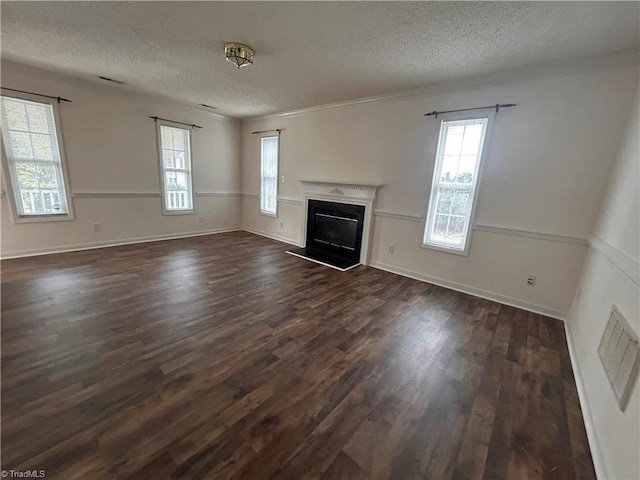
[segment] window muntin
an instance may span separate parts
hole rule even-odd
[[[163,195],[163,203],[165,212],[191,212],[193,208],[193,191],[192,186],[190,130],[170,125],[161,124],[159,128],[160,140]]]
[[[262,213],[273,215],[277,214],[278,175],[278,156],[279,140],[278,136],[261,137],[261,177],[260,208]]]
[[[467,252],[473,207],[478,183],[478,177],[488,122],[488,117],[471,119],[442,121],[439,139],[431,193],[423,242],[426,245],[459,252]]]
[[[9,175],[17,213],[19,217],[68,216],[69,210],[53,108],[52,104],[18,98],[2,96],[1,102],[2,136],[7,159]]]

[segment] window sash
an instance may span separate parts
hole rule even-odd
[[[262,213],[273,215],[277,215],[278,176],[279,140],[278,136],[261,137],[261,178],[260,201],[260,209]]]
[[[65,178],[62,166],[60,147],[56,125],[54,109],[51,103],[2,95],[1,99],[2,103],[2,138],[7,161],[8,173],[15,209],[19,218],[33,218],[51,216],[60,216],[65,217],[70,215],[66,192]],[[12,103],[15,108],[18,104],[24,108],[24,115],[22,121],[26,123],[26,128],[12,128],[8,112],[8,108]],[[14,149],[15,134],[27,135],[31,154],[26,155]],[[28,108],[44,108],[44,120],[46,124],[46,132],[36,126],[32,127],[32,117],[33,111]],[[33,170],[32,185],[24,185],[18,170],[19,166],[30,165],[36,166]],[[34,138],[48,139],[38,147],[50,150],[51,158],[43,158],[37,155],[37,149],[34,145]],[[46,175],[44,166],[49,166],[53,174],[54,186],[41,185],[42,175]]]
[[[424,245],[453,251],[466,253],[468,247],[470,232],[482,158],[489,118],[487,117],[459,120],[443,120],[441,125],[432,183],[431,194],[427,214],[423,241]],[[462,170],[466,180],[471,172],[471,181],[459,182],[452,178],[447,170],[447,180],[442,179],[445,160],[445,152],[450,163],[453,158],[456,165],[455,178],[460,178],[459,172],[463,162],[463,158],[469,168],[469,158],[474,158],[473,171],[468,173],[466,168]],[[466,128],[473,125],[481,125],[481,129],[477,138],[477,148],[473,149],[474,154],[464,150],[467,146],[475,147],[471,131]],[[463,127],[461,139],[450,138],[451,127]],[[459,148],[453,154],[446,149],[459,144]],[[470,144],[465,143],[465,137],[469,133]],[[460,132],[455,132],[454,136],[460,136]]]
[[[191,146],[191,130],[189,129],[176,126],[167,122],[161,122],[158,127],[159,155],[159,159],[161,171],[161,182],[163,193],[163,207],[165,212],[169,213],[192,212],[194,209],[192,170]],[[184,154],[184,168],[177,168],[175,158],[172,167],[167,166],[165,160],[165,152],[178,153]],[[184,188],[180,189],[170,188],[167,174],[175,174],[176,179],[180,175],[184,175],[185,179]],[[176,148],[173,142],[174,131],[179,131],[183,138],[183,148]],[[171,137],[171,144],[165,144],[165,134]]]

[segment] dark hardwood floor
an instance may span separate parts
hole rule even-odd
[[[552,319],[363,266],[344,273],[285,254],[286,245],[245,232],[2,261],[2,469],[45,469],[47,478],[78,479],[332,479],[591,479],[595,478],[561,321]]]

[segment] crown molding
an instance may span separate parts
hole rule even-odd
[[[353,99],[349,100],[256,116],[243,118],[243,125],[269,119],[288,117],[324,110],[352,106],[389,101],[393,101],[480,89],[495,86],[501,86],[521,83],[548,78],[568,76],[587,72],[634,66],[640,64],[640,59],[637,54],[627,54],[582,59],[577,61],[540,66],[528,67],[459,80],[440,82],[416,89]]]

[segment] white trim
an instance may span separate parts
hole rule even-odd
[[[420,246],[444,252],[467,256],[469,255],[480,193],[482,188],[483,175],[491,146],[491,139],[496,112],[489,112],[483,115],[473,114],[466,112],[452,112],[443,115],[440,121],[439,136],[434,160],[430,193],[425,215],[425,221],[423,227],[423,235]],[[427,237],[433,234],[433,227],[437,213],[437,199],[441,184],[441,171],[443,167],[445,145],[448,135],[448,123],[479,122],[483,125],[481,137],[476,155],[476,160],[471,184],[467,188],[471,203],[469,212],[464,219],[464,241],[461,247],[443,242],[439,242]]]
[[[436,277],[411,270],[393,266],[379,261],[372,260],[369,266],[407,277],[441,286],[446,288],[475,296],[543,315],[563,321],[565,321],[565,314],[535,304],[531,304],[511,297],[502,295],[455,282]]]
[[[588,245],[589,241],[585,238],[563,235],[517,229],[483,224],[475,224],[474,230],[503,235],[516,236],[551,241],[562,243],[581,245]]]
[[[637,55],[631,54],[607,55],[595,59],[581,60],[571,63],[567,62],[541,67],[524,68],[508,75],[504,72],[491,74],[473,79],[466,79],[443,82],[429,87],[359,98],[343,101],[249,117],[242,118],[243,125],[249,124],[263,120],[294,116],[307,113],[330,109],[389,101],[406,100],[419,97],[429,97],[451,93],[455,93],[499,86],[530,82],[536,80],[561,77],[605,69],[618,68],[638,65]]]
[[[638,287],[640,287],[640,267],[639,263],[617,248],[601,238],[593,234],[589,242],[590,246],[604,257],[617,269]]]
[[[569,322],[565,322],[565,332],[570,359],[572,366],[584,423],[593,463],[597,478],[604,480],[612,478],[608,474],[605,463],[603,459],[602,451],[598,441],[597,432],[590,407],[583,377],[574,344],[572,336]]]
[[[279,196],[278,198],[278,202],[283,203],[285,203],[297,205],[302,205],[303,201],[301,199],[290,197]]]
[[[186,127],[185,124],[173,122],[168,120],[156,119],[155,124],[157,139],[156,143],[157,147],[158,163],[159,182],[161,193],[161,207],[163,215],[172,215],[195,214],[195,199],[193,175],[194,168],[193,155],[192,127]],[[162,130],[163,127],[179,130],[186,132],[185,164],[189,168],[183,169],[169,168],[165,167],[163,157]],[[168,209],[167,204],[166,171],[172,171],[175,173],[182,173],[188,176],[188,192],[190,199],[190,208],[180,209]]]
[[[374,212],[374,216],[382,217],[387,218],[394,218],[394,219],[410,221],[415,222],[420,222],[424,216],[418,214],[406,213],[400,213],[388,211],[380,210],[375,209]]]
[[[189,232],[178,234],[167,234],[143,237],[137,237],[129,239],[87,243],[83,244],[69,245],[47,249],[37,249],[12,252],[7,255],[2,254],[0,258],[7,259],[46,255],[69,252],[112,247],[117,246],[152,242],[193,237],[199,236],[203,236],[221,233],[226,233],[236,231],[242,231],[241,227],[228,227],[223,228],[213,229],[203,231]]]
[[[425,249],[438,251],[451,254],[467,257],[469,256],[469,252],[467,248],[467,250],[462,250],[458,248],[445,246],[444,244],[426,243],[424,241],[419,244],[419,247]]]
[[[7,153],[3,135],[0,135],[0,141],[3,160],[1,168],[6,180],[6,188],[9,193],[9,208],[13,224],[28,223],[36,223],[58,221],[75,221],[75,211],[71,194],[71,185],[66,154],[66,149],[59,103],[52,98],[48,98],[35,94],[19,92],[2,93],[2,97],[11,98],[49,106],[51,110],[51,118],[47,115],[47,120],[54,133],[48,132],[55,140],[57,148],[53,150],[54,158],[57,153],[57,161],[47,162],[57,164],[61,178],[57,179],[63,184],[58,186],[58,194],[64,198],[67,213],[55,214],[37,214],[29,215],[21,213],[22,209],[21,201],[17,199],[14,181],[15,165],[16,159],[11,159]]]
[[[279,197],[280,159],[280,131],[277,131],[277,134],[262,134],[260,137],[260,190],[259,196],[260,200],[259,210],[260,214],[277,218],[278,216]],[[263,189],[265,164],[264,159],[264,144],[266,139],[276,139],[276,164],[275,187],[275,211],[263,210]]]
[[[162,193],[156,192],[72,192],[72,198],[160,198]]]
[[[561,234],[555,234],[490,225],[486,224],[475,224],[473,230],[502,235],[515,236],[555,242],[585,246],[590,244],[589,240],[585,238],[565,235]],[[414,222],[419,222],[423,219],[422,215],[411,213],[394,212],[379,210],[375,210],[374,215],[379,217],[390,218]]]
[[[242,192],[238,192],[210,191],[200,191],[195,193],[195,197],[241,197],[243,196]]]
[[[286,251],[286,253],[300,258],[309,261],[329,267],[337,270],[343,272],[350,270],[360,265],[359,263],[347,268],[341,268],[315,259],[298,254],[290,251]]]
[[[375,195],[376,191],[383,185],[375,183],[366,183],[333,181],[317,180],[306,180],[304,179],[299,181],[303,184],[303,188],[318,188],[323,189],[328,188],[331,190],[328,194],[336,196],[344,196],[354,198],[362,198],[363,195],[370,194]]]
[[[259,198],[259,194],[257,193],[243,193],[240,195],[244,198],[248,198],[257,199]]]
[[[287,237],[277,235],[273,234],[267,232],[246,227],[242,227],[241,230],[257,235],[272,239],[299,247],[302,247],[301,243],[297,240]]]
[[[134,192],[130,191],[114,192],[101,192],[98,191],[94,192],[72,192],[72,198],[159,198],[163,195],[159,192]],[[242,192],[209,191],[194,192],[195,197],[241,197],[243,196]]]

